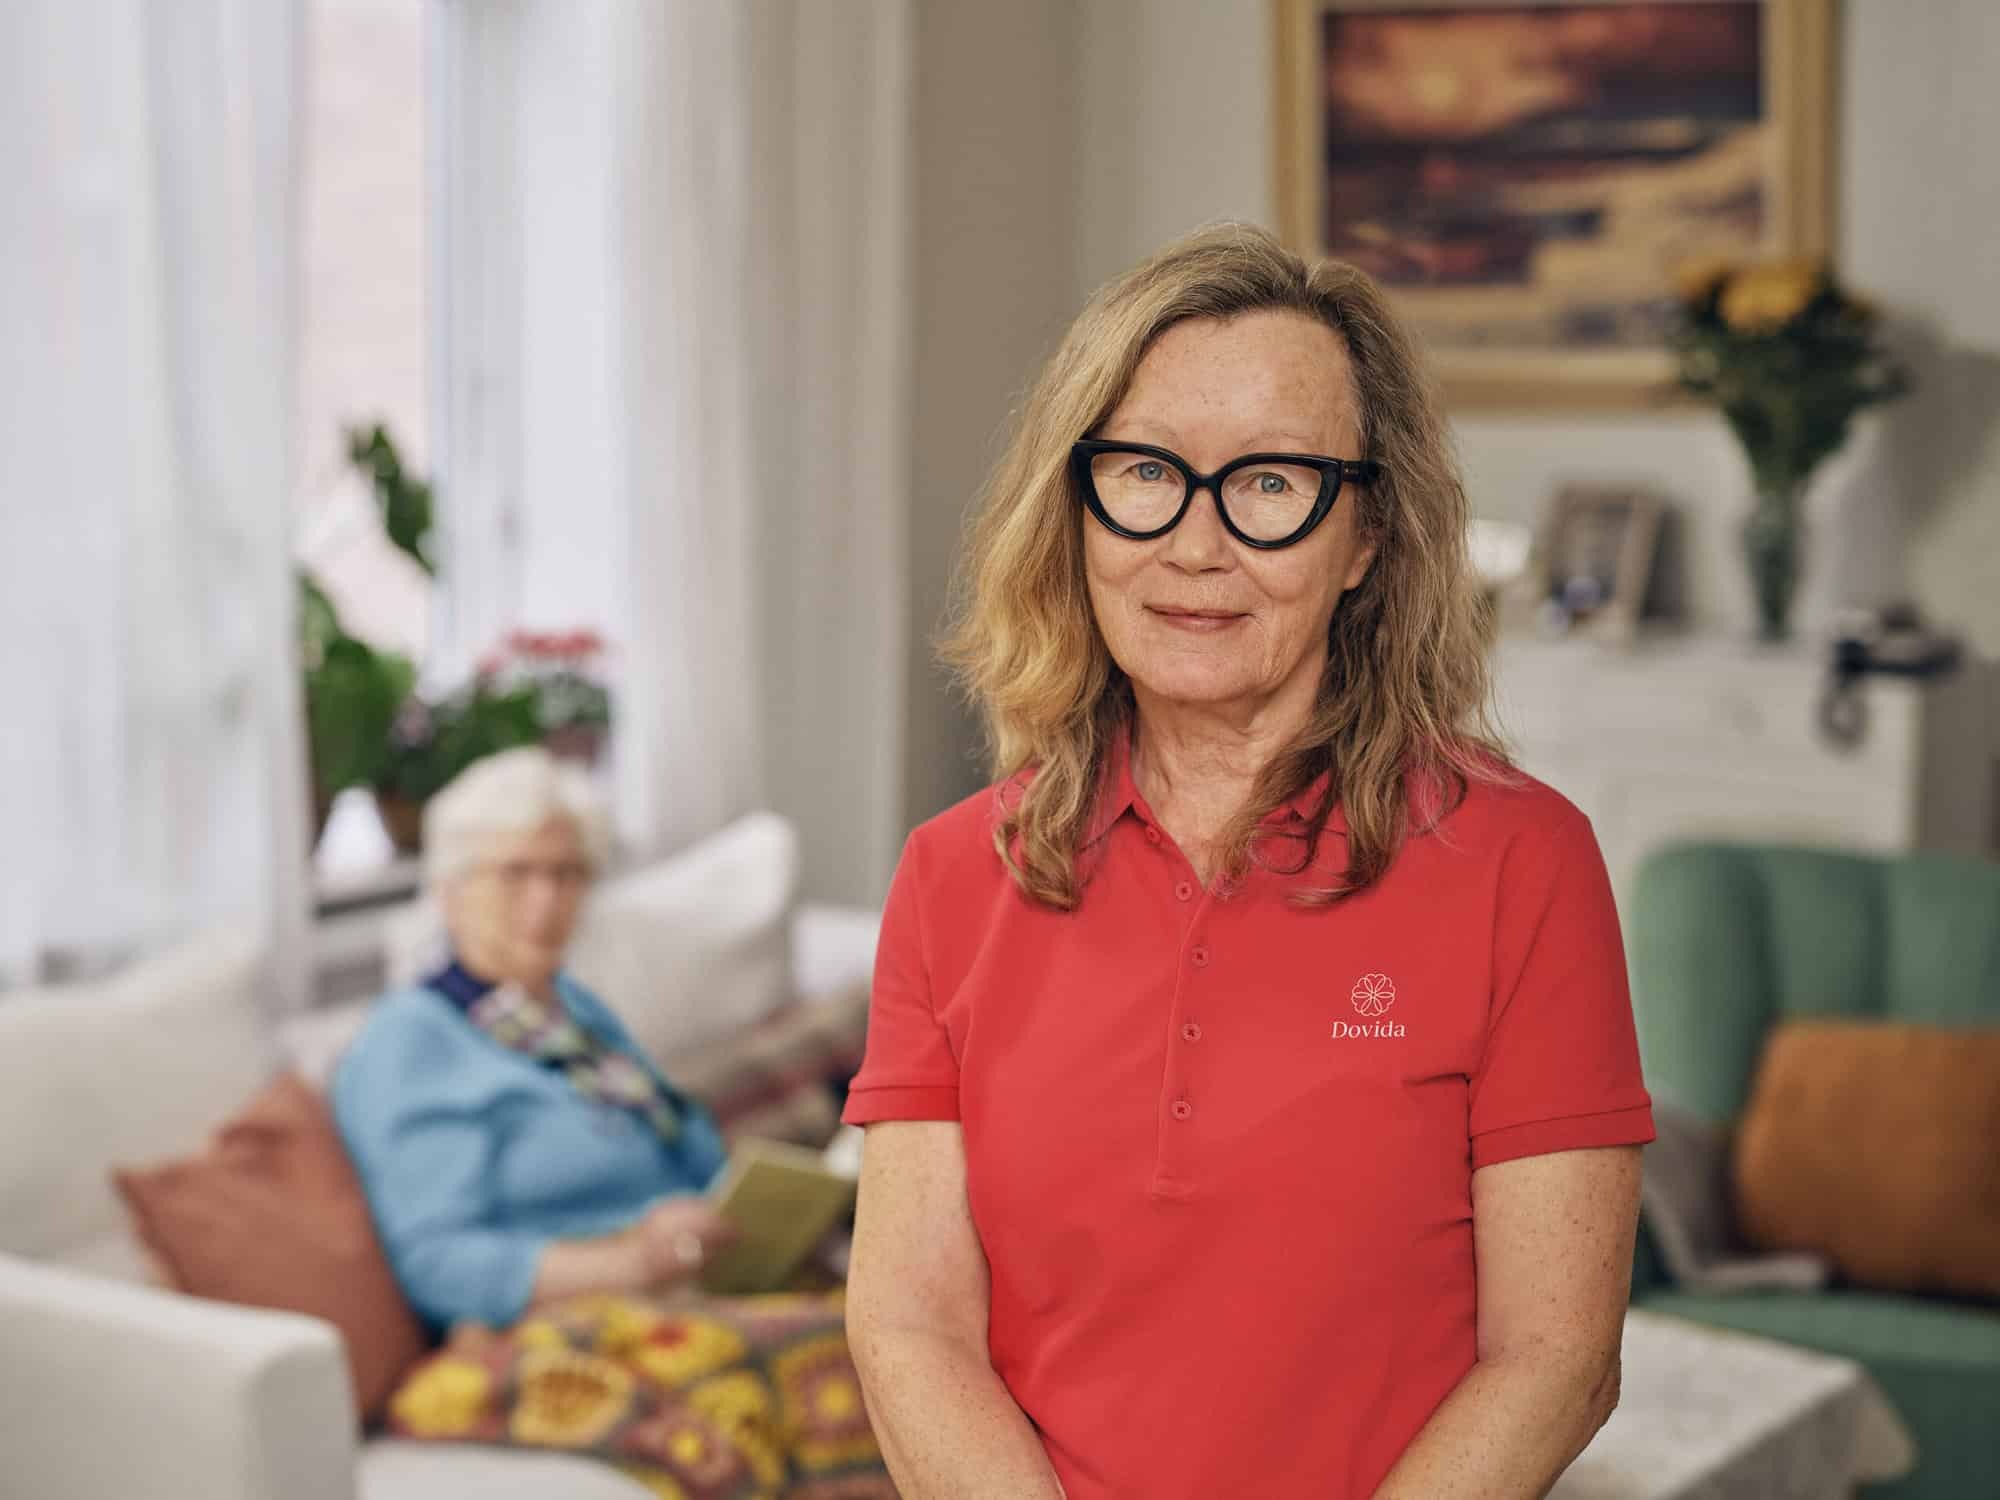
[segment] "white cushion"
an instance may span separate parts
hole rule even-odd
[[[78,1264],[101,1272],[140,1262],[113,1253],[109,1243],[127,1235],[126,1217],[108,1176],[113,1167],[151,1162],[191,1151],[266,1080],[270,1058],[260,1017],[261,953],[252,933],[220,930],[133,965],[110,980],[19,992],[0,998],[0,1251],[35,1259]]]
[[[791,998],[790,930],[799,872],[798,836],[789,822],[774,814],[757,812],[659,863],[609,879],[595,892],[571,948],[569,970],[620,1015],[652,1057],[663,1058],[713,1042],[766,1018]],[[385,967],[392,986],[414,982],[441,962],[447,947],[436,906],[422,901],[385,924]]]
[[[279,1044],[285,1063],[315,1088],[325,1091],[336,1063],[368,1019],[373,1003],[372,999],[339,1004],[287,1018],[280,1026]]]

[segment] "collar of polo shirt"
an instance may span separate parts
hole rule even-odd
[[[1150,822],[1155,821],[1140,796],[1132,775],[1129,733],[1120,732],[1109,747],[1097,806],[1084,841],[1086,847],[1099,842],[1128,811]],[[1262,820],[1266,826],[1309,821],[1326,789],[1327,775],[1323,772]],[[1337,806],[1326,825],[1330,831],[1342,825]]]

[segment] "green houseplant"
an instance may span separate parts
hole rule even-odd
[[[1910,387],[1907,372],[1884,347],[1874,307],[1841,287],[1827,266],[1816,260],[1797,258],[1750,265],[1710,262],[1688,267],[1678,279],[1679,323],[1674,339],[1680,385],[1718,408],[1747,456],[1756,498],[1740,534],[1764,640],[1783,640],[1789,633],[1789,612],[1798,577],[1803,497],[1814,470],[1844,445],[1857,412],[1900,396]]]

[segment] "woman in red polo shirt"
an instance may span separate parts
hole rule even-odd
[[[904,1497],[1532,1497],[1545,1491],[1612,1409],[1649,1102],[1640,1077],[1616,914],[1590,824],[1563,796],[1511,768],[1486,724],[1485,614],[1465,554],[1466,503],[1438,410],[1406,335],[1366,277],[1336,261],[1307,266],[1258,229],[1221,225],[1173,245],[1093,298],[1042,375],[983,502],[953,654],[989,719],[1002,781],[919,828],[908,842],[884,913],[867,1055],[846,1118],[869,1125],[849,1300],[849,1332],[881,1441]]]

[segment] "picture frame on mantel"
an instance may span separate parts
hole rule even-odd
[[[1637,640],[1652,588],[1666,514],[1665,504],[1657,495],[1635,487],[1570,483],[1558,489],[1545,504],[1528,565],[1510,593],[1502,618],[1512,628],[1529,628],[1540,634],[1569,634],[1611,645],[1628,645]]]
[[[1701,262],[1826,254],[1833,220],[1834,0],[1275,0],[1274,186],[1282,237],[1298,252],[1354,261],[1381,281],[1427,345],[1451,409],[1637,409],[1679,401],[1669,349],[1675,271]]]

